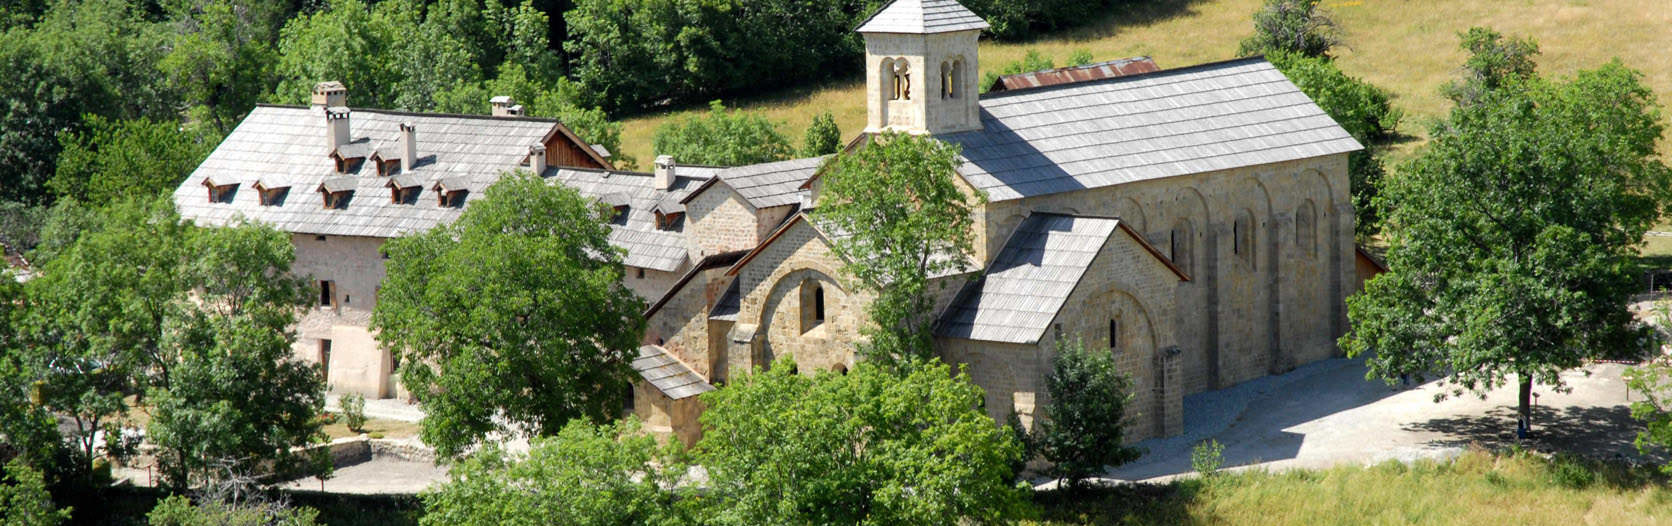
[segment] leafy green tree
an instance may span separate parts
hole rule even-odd
[[[1051,400],[1037,424],[1034,440],[1045,459],[1054,463],[1053,472],[1070,487],[1081,488],[1086,478],[1101,473],[1108,466],[1117,466],[1135,460],[1142,452],[1124,445],[1125,410],[1132,399],[1130,380],[1118,368],[1111,353],[1087,351],[1080,340],[1069,343],[1059,343],[1050,374],[1046,375],[1046,386]]]
[[[678,453],[658,445],[656,438],[643,432],[635,419],[629,419],[599,426],[579,420],[568,423],[554,437],[534,439],[527,454],[509,454],[493,446],[473,455],[453,468],[449,482],[423,495],[426,512],[421,522],[426,525],[566,524],[580,526],[690,524],[690,500],[677,499],[673,486],[683,482],[685,467],[675,460]]]
[[[712,101],[708,115],[695,116],[661,125],[656,131],[653,140],[654,151],[659,155],[672,155],[681,163],[721,166],[741,166],[789,159],[795,153],[787,139],[777,131],[775,124],[761,115],[737,110],[729,110],[719,101]]]
[[[183,131],[176,122],[144,120],[114,121],[95,115],[88,115],[85,121],[87,132],[66,134],[60,137],[62,148],[55,174],[47,184],[58,199],[72,198],[92,203],[108,203],[118,201],[125,197],[170,194],[203,160],[214,147],[216,139]]]
[[[317,524],[317,511],[309,508],[291,508],[267,501],[241,502],[228,502],[221,500],[210,500],[194,505],[186,496],[174,495],[161,500],[147,516],[147,523],[151,526],[313,526]]]
[[[123,435],[114,422],[128,411],[123,398],[141,393],[147,385],[166,385],[173,365],[162,342],[170,314],[189,286],[180,265],[187,258],[185,229],[167,199],[154,198],[147,200],[125,200],[80,217],[84,227],[74,231],[72,240],[46,240],[61,251],[41,265],[40,276],[26,283],[23,316],[19,323],[27,352],[24,357],[35,383],[33,389],[41,407],[67,417],[72,424],[68,437],[75,445],[71,471],[79,476],[91,475],[93,461],[100,456],[120,457],[127,453],[124,440],[104,440],[102,456],[94,433],[104,432],[115,438]]]
[[[839,151],[842,145],[840,131],[832,114],[826,112],[815,116],[804,137],[802,151],[803,156],[811,157],[835,154]]]
[[[904,376],[864,361],[844,376],[826,372],[810,377],[791,372],[792,367],[779,367],[738,378],[730,385],[702,396],[708,408],[701,417],[705,432],[696,449],[698,462],[708,469],[717,524],[943,524],[999,522],[1026,506],[1026,485],[1012,485],[1011,463],[1022,455],[1022,445],[981,410],[983,394],[968,378],[936,360],[917,361]]]
[[[163,83],[158,81],[157,64],[165,48],[165,34],[143,18],[143,14],[126,0],[91,0],[58,3],[32,26],[14,26],[0,35],[0,84],[0,199],[33,203],[48,202],[44,184],[53,175],[60,149],[59,134],[81,130],[83,114],[96,114],[118,120],[145,117],[172,118],[171,96]]]
[[[1563,388],[1560,372],[1604,353],[1641,351],[1648,338],[1626,307],[1638,286],[1631,262],[1645,231],[1661,217],[1672,173],[1656,156],[1655,145],[1663,130],[1659,106],[1636,72],[1616,62],[1555,82],[1535,78],[1489,92],[1477,103],[1458,107],[1433,130],[1431,141],[1385,190],[1391,272],[1377,277],[1348,301],[1351,330],[1340,342],[1351,356],[1370,354],[1371,373],[1387,378],[1442,370],[1456,395],[1466,390],[1481,393],[1517,377],[1521,425],[1528,426],[1530,389],[1535,382]]]
[[[206,124],[213,135],[225,136],[249,112],[276,80],[273,66],[277,61],[276,44],[279,30],[291,12],[286,3],[239,0],[176,0],[168,2],[168,24],[175,30],[167,55],[157,64],[170,89],[179,95],[177,107],[189,116],[188,121]]]
[[[552,436],[573,418],[602,422],[618,414],[634,373],[629,366],[644,331],[643,303],[620,283],[624,274],[619,251],[608,244],[609,227],[602,221],[604,211],[574,190],[523,172],[500,179],[455,222],[384,245],[391,261],[371,323],[383,347],[402,356],[401,378],[426,411],[420,436],[443,457],[457,457],[496,431]]]
[[[1463,78],[1451,82],[1442,87],[1442,92],[1456,104],[1462,106],[1478,103],[1487,93],[1508,85],[1513,85],[1536,75],[1536,65],[1533,59],[1540,53],[1537,43],[1530,39],[1505,37],[1500,33],[1484,27],[1474,27],[1459,35],[1463,47],[1470,55],[1463,68]]]
[[[614,162],[627,166],[633,165],[635,160],[621,154],[621,124],[610,121],[603,111],[597,108],[583,108],[574,102],[581,99],[578,86],[564,78],[558,78],[550,87],[539,79],[530,77],[526,68],[518,64],[508,63],[501,67],[498,78],[480,83],[462,83],[436,95],[437,111],[464,114],[486,114],[491,109],[488,102],[492,97],[502,95],[509,96],[525,105],[526,116],[558,119],[589,144],[601,145],[612,152]]]
[[[898,361],[908,357],[928,357],[932,352],[931,316],[935,287],[946,287],[946,281],[931,278],[969,271],[973,252],[974,206],[985,197],[958,183],[956,172],[959,162],[959,148],[930,137],[891,133],[876,136],[869,145],[827,161],[819,203],[813,216],[817,224],[831,232],[838,232],[833,249],[847,261],[845,269],[855,287],[876,295],[867,310],[874,324],[864,330],[867,340],[860,349],[867,358],[887,362]]]
[[[324,408],[324,381],[312,365],[293,359],[295,315],[309,300],[305,282],[289,273],[295,252],[287,234],[265,227],[243,226],[234,228],[197,229],[190,233],[188,253],[195,256],[181,268],[196,295],[193,302],[184,302],[170,315],[163,344],[173,365],[169,382],[149,391],[153,407],[147,435],[163,452],[157,455],[169,484],[184,488],[227,472],[253,473],[266,466],[280,473],[329,473],[330,463],[323,449],[308,457],[296,451],[325,438],[317,418]]]
[[[1269,60],[1328,114],[1367,149],[1349,155],[1350,190],[1355,208],[1355,232],[1361,241],[1367,240],[1380,230],[1380,212],[1374,204],[1385,174],[1382,158],[1394,138],[1403,113],[1392,105],[1390,93],[1365,81],[1346,75],[1331,59],[1309,57],[1280,51],[1266,55]]]
[[[1255,34],[1241,43],[1239,54],[1245,56],[1282,52],[1317,58],[1327,57],[1331,48],[1340,43],[1340,27],[1320,6],[1321,0],[1266,0],[1265,4],[1254,16]]]
[[[3,475],[6,480],[0,482],[0,522],[15,526],[55,526],[69,520],[71,516],[71,509],[56,509],[49,493],[42,473],[32,468],[20,459],[13,460],[5,465]]]

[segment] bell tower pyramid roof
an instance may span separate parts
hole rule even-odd
[[[868,19],[856,30],[860,33],[932,34],[986,29],[991,26],[978,15],[954,0],[895,0]]]

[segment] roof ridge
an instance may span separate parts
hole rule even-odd
[[[443,118],[458,118],[476,120],[485,120],[515,122],[561,123],[561,119],[526,116],[497,116],[481,114],[444,113],[436,112],[419,112],[373,108],[363,108],[349,107],[350,111],[356,113],[369,113],[400,116]],[[257,103],[256,107],[309,110],[311,106],[285,104]]]
[[[1083,81],[1040,86],[1015,88],[981,94],[980,101],[1026,93],[1030,94],[1051,89],[1131,81],[1182,73],[1189,73],[1204,69],[1240,63],[1264,62],[1269,64],[1263,54],[1247,57],[1243,57],[1197,64],[1177,68],[1163,69],[1151,72]]]

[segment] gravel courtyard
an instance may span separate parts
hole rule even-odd
[[[1225,467],[1320,468],[1345,463],[1376,463],[1391,459],[1443,458],[1455,455],[1472,444],[1493,448],[1514,444],[1515,386],[1492,390],[1484,400],[1468,393],[1436,403],[1435,396],[1443,391],[1436,382],[1406,387],[1390,387],[1379,380],[1365,381],[1366,368],[1360,360],[1334,359],[1304,366],[1285,375],[1266,377],[1223,390],[1192,395],[1184,400],[1185,430],[1180,436],[1140,442],[1149,451],[1139,460],[1106,473],[1112,479],[1132,481],[1162,479],[1191,472],[1190,454],[1192,446],[1211,437],[1224,445]],[[1629,416],[1630,397],[1620,374],[1628,367],[1614,364],[1598,364],[1563,374],[1572,393],[1557,393],[1548,386],[1535,385],[1534,437],[1522,444],[1532,449],[1569,451],[1595,458],[1639,457],[1632,443],[1638,426]]]

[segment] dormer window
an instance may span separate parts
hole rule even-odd
[[[627,223],[630,212],[630,207],[626,205],[619,205],[612,207],[612,215],[609,223],[623,226]]]
[[[448,177],[437,182],[431,189],[437,193],[438,206],[445,208],[460,208],[464,206],[469,192],[466,179],[462,177]]]
[[[400,159],[386,159],[381,152],[374,152],[369,160],[372,162],[377,171],[379,176],[391,176],[401,172],[400,168],[401,164]]]
[[[238,187],[237,183],[222,184],[212,179],[205,179],[204,184],[207,190],[208,203],[228,204],[232,203]]]
[[[391,193],[391,204],[415,205],[423,186],[411,175],[403,175],[391,177],[387,186]]]
[[[658,230],[671,231],[676,231],[681,229],[683,222],[684,214],[676,212],[672,213],[666,213],[658,212],[656,215],[656,226]]]
[[[290,188],[287,186],[269,185],[263,182],[259,182],[254,186],[258,193],[261,206],[281,206],[288,194]]]
[[[355,179],[351,177],[338,177],[325,180],[318,189],[322,196],[323,208],[328,209],[346,209],[356,185]]]

